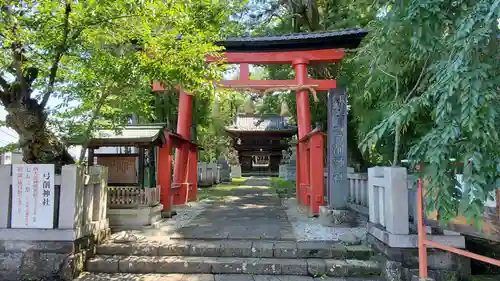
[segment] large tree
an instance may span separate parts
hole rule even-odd
[[[163,81],[166,86],[181,85],[188,90],[199,93],[211,91],[212,87],[208,81],[217,77],[218,72],[215,66],[204,63],[204,55],[218,49],[211,43],[219,38],[221,27],[227,23],[228,17],[237,3],[233,1],[219,1],[208,3],[204,1],[139,1],[131,0],[109,1],[12,1],[1,1],[0,34],[0,100],[8,114],[5,123],[19,134],[19,144],[23,151],[23,160],[28,163],[52,163],[61,164],[74,162],[64,145],[54,132],[49,122],[51,114],[50,100],[56,97],[64,102],[63,106],[72,102],[83,105],[72,112],[92,117],[73,120],[73,125],[98,119],[107,119],[113,123],[117,118],[120,123],[124,119],[111,117],[113,107],[131,111],[138,109],[127,103],[132,96],[120,98],[120,94],[141,93],[146,94],[145,85],[153,80]],[[67,116],[62,116],[56,121],[67,120]],[[65,111],[59,107],[58,112]]]
[[[382,20],[372,23],[371,33],[365,42],[363,49],[354,60],[352,67],[356,69],[353,89],[359,98],[355,102],[357,108],[365,108],[371,115],[363,116],[363,123],[368,123],[363,133],[365,149],[392,142],[396,162],[398,158],[398,149],[402,143],[405,147],[401,154],[415,164],[423,164],[423,175],[427,180],[430,194],[428,208],[439,211],[443,219],[451,217],[459,212],[470,217],[483,215],[483,204],[498,186],[500,170],[500,152],[499,145],[500,115],[498,109],[500,105],[499,79],[500,65],[498,58],[498,25],[497,20],[500,16],[500,0],[464,1],[428,1],[398,2],[394,5],[388,5]],[[464,186],[456,188],[455,174],[457,170],[456,162],[463,162]],[[401,138],[402,132],[412,137],[405,140]]]

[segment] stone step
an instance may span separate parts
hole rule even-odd
[[[102,244],[97,247],[97,253],[101,255],[118,255],[127,256],[131,255],[142,256],[195,256],[218,257],[230,257],[281,258],[326,258],[367,260],[373,256],[373,252],[368,246],[360,245],[346,245],[330,242],[309,241],[305,242],[277,241],[262,241],[258,240],[250,241],[242,241],[226,240],[214,241],[192,240],[172,241],[166,242],[149,241],[126,243],[109,243]]]
[[[380,275],[381,271],[378,263],[374,261],[325,259],[250,258],[228,257],[195,257],[173,256],[106,256],[102,255],[89,259],[86,264],[87,271],[95,273],[168,273],[197,274],[205,273],[218,274],[285,275],[347,277]]]
[[[108,281],[112,280],[127,281],[381,281],[385,280],[381,276],[365,277],[340,278],[328,277],[316,277],[304,276],[282,275],[278,276],[272,275],[259,275],[237,274],[226,274],[222,275],[204,274],[128,274],[120,273],[116,274],[96,273],[84,273],[74,281]]]

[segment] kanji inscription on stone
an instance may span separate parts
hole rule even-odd
[[[328,175],[327,192],[329,207],[337,209],[345,209],[348,198],[347,161],[347,96],[345,90],[341,89],[330,89],[328,93]]]

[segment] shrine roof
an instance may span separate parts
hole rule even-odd
[[[139,125],[128,125],[119,131],[111,130],[98,130],[89,141],[88,146],[90,148],[95,148],[105,146],[144,146],[164,143],[165,140],[164,133],[165,124],[143,124]]]
[[[297,132],[297,127],[289,124],[288,122],[288,118],[279,115],[269,114],[265,115],[245,114],[238,114],[235,121],[232,125],[225,127],[226,131],[231,133],[242,132],[287,132],[293,134]]]
[[[297,33],[285,35],[254,36],[236,37],[231,37],[217,43],[219,45],[225,47],[225,52],[251,52],[278,51],[309,50],[340,48],[354,49],[358,47],[361,41],[368,33],[366,30],[359,28],[352,28],[339,31],[309,32],[311,33]]]

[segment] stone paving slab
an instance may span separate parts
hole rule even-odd
[[[86,264],[87,271],[101,273],[112,273],[116,272],[127,273],[177,273],[188,274],[203,273],[226,274],[245,274],[278,275],[319,276],[326,275],[334,277],[359,276],[363,276],[380,275],[381,270],[378,263],[373,261],[351,260],[321,259],[295,259],[273,258],[251,258],[229,257],[200,257],[166,256],[159,257],[149,256],[97,256],[88,260]]]
[[[307,276],[292,276],[282,275],[278,276],[272,275],[259,275],[237,274],[218,275],[206,274],[130,274],[118,273],[114,274],[98,273],[84,273],[74,281],[384,281],[383,277],[356,277],[350,278],[328,277],[317,277],[315,278]]]
[[[252,281],[313,281],[313,279],[312,277],[304,276],[269,276],[261,275],[252,276],[254,277],[254,280]]]
[[[218,257],[254,257],[269,258],[273,257],[282,258],[321,258],[354,259],[366,260],[373,256],[373,251],[367,246],[362,245],[346,246],[335,242],[315,241],[301,241],[297,242],[291,241],[232,240],[174,240],[167,242],[146,241],[126,244],[120,243],[108,243],[98,246],[97,253],[101,255],[144,256],[195,256]]]
[[[221,275],[215,275],[215,281],[254,281],[254,277],[252,275],[240,274],[229,274],[225,275],[219,274]]]
[[[325,259],[324,261],[326,265],[326,270],[325,274],[329,276],[336,277],[348,277],[359,276],[380,275],[381,270],[380,266],[377,262],[373,261],[347,260],[343,260]]]
[[[200,278],[196,279],[182,279],[186,275],[180,274],[164,274],[166,275],[158,274],[129,274],[117,273],[113,274],[97,273],[84,273],[73,281],[188,281],[186,280],[193,281],[214,281],[213,275],[208,275],[208,278],[203,279],[205,275],[200,275]]]
[[[367,227],[330,227],[322,226],[316,219],[299,212],[299,207],[293,198],[283,202],[269,186],[270,178],[250,178],[241,186],[235,189],[224,191],[227,196],[224,201],[208,200],[197,202],[191,202],[184,206],[175,206],[178,214],[172,218],[164,221],[156,228],[145,227],[139,230],[122,231],[111,236],[111,241],[119,238],[125,234],[135,237],[135,241],[162,241],[191,239],[208,240],[260,240],[315,241],[328,240],[342,243],[346,245],[360,245],[365,238]]]
[[[368,277],[318,277],[312,279],[315,281],[386,281],[386,279],[384,277],[380,276],[372,276]]]
[[[241,239],[247,240],[249,239],[288,240],[295,240],[292,226],[288,219],[285,210],[281,205],[281,201],[278,197],[269,187],[269,179],[251,179],[244,182],[248,187],[231,190],[226,194],[233,199],[224,202],[214,203],[211,207],[207,208],[187,225],[177,230],[177,232],[171,236],[171,239]]]
[[[215,279],[214,275],[208,274],[199,274],[191,275],[185,274],[181,279],[181,281],[214,281]]]

